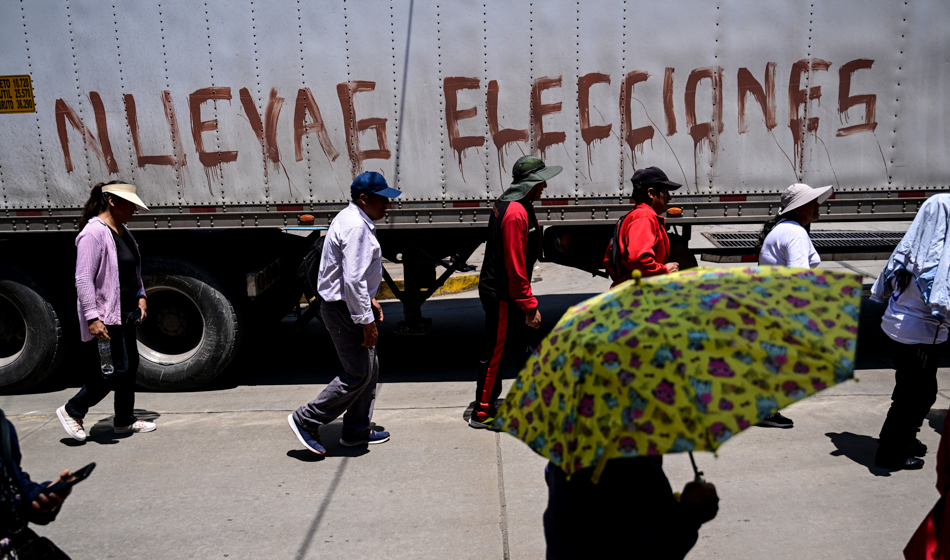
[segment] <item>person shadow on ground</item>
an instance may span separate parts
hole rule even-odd
[[[867,467],[870,473],[876,476],[888,477],[892,474],[890,470],[875,466],[874,461],[879,441],[874,437],[846,432],[838,433],[830,432],[825,434],[837,448],[829,454],[835,456],[844,456],[861,465]]]
[[[869,472],[874,475],[886,477],[890,475],[892,471],[875,466],[874,461],[878,445],[878,438],[846,432],[838,433],[830,432],[825,434],[830,439],[837,449],[829,454],[833,456],[845,456],[855,462],[868,468]],[[948,411],[933,409],[927,416],[927,423],[939,435],[942,431],[945,416]]]
[[[946,410],[936,410],[932,409],[926,417],[929,426],[934,429],[935,432],[942,435],[946,415],[950,411]]]

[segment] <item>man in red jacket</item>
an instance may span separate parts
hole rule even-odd
[[[631,180],[633,185],[632,197],[637,206],[619,221],[614,238],[609,245],[604,258],[604,265],[613,280],[612,287],[630,279],[633,270],[640,270],[644,278],[679,271],[679,265],[675,262],[668,262],[670,243],[666,230],[665,219],[660,215],[665,213],[672,198],[670,191],[679,188],[680,184],[670,181],[664,172],[655,166],[636,171]]]
[[[538,156],[528,155],[518,159],[513,168],[513,182],[494,205],[488,226],[488,237],[479,282],[479,296],[486,314],[485,335],[477,382],[475,405],[469,423],[473,428],[489,428],[495,417],[495,401],[500,393],[502,376],[511,363],[522,364],[531,351],[526,342],[527,327],[539,329],[541,321],[538,303],[531,290],[531,274],[541,251],[541,228],[534,213],[532,202],[539,199],[547,181],[562,171],[561,166],[546,166]]]

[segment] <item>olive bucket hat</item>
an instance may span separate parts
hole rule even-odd
[[[505,201],[515,201],[523,199],[535,186],[552,178],[559,174],[562,170],[562,166],[546,166],[540,158],[534,155],[526,155],[518,159],[513,166],[513,181],[511,185],[498,200]]]

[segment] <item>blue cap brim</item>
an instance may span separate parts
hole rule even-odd
[[[399,197],[402,193],[401,191],[388,187],[378,191],[372,193],[374,194],[388,198],[394,198]]]

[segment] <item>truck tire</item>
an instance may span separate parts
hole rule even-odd
[[[5,393],[27,389],[43,381],[54,371],[57,360],[61,354],[62,332],[57,314],[52,306],[24,278],[19,281],[0,277],[0,391]]]
[[[152,270],[143,274],[143,281],[148,299],[148,314],[145,322],[138,327],[137,338],[140,360],[137,380],[139,385],[152,390],[193,390],[209,382],[221,373],[232,360],[238,348],[239,332],[237,315],[232,304],[214,280],[196,268],[186,263],[166,260],[151,263]]]

